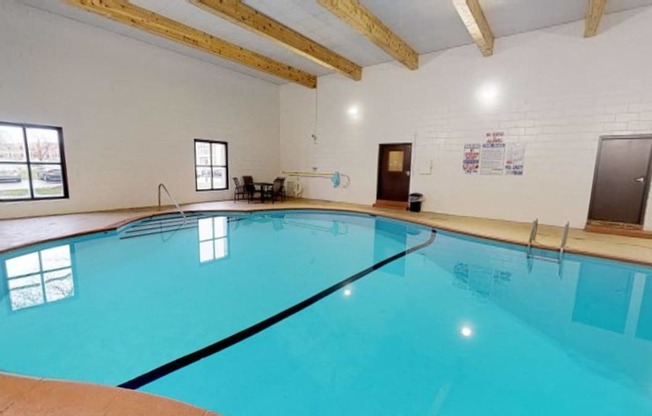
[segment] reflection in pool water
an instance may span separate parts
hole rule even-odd
[[[75,283],[74,279],[72,246],[67,244],[53,247],[10,258],[4,261],[4,271],[6,275],[6,281],[11,310],[15,311],[55,302],[70,298],[75,295]]]

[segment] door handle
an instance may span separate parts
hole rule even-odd
[[[640,183],[644,183],[646,179],[644,176],[642,176],[633,180],[635,180],[635,181]]]
[[[405,172],[407,176],[410,176],[410,171],[409,170]]]

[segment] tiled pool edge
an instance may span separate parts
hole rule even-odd
[[[464,229],[442,225],[434,220],[397,211],[381,210],[376,208],[363,206],[353,206],[343,207],[329,204],[317,205],[307,203],[287,206],[280,204],[266,207],[258,206],[252,209],[234,208],[225,209],[208,207],[204,208],[193,208],[183,211],[189,213],[202,212],[249,213],[290,210],[331,211],[353,213],[379,216],[385,218],[409,222],[440,230],[514,245],[527,246],[526,234],[523,239],[507,238],[492,234],[474,232]],[[167,210],[154,212],[137,213],[132,217],[104,226],[91,228],[78,232],[63,234],[22,244],[17,244],[5,249],[0,249],[0,254],[38,244],[50,242],[63,238],[71,238],[101,232],[112,232],[129,223],[160,215],[173,214],[176,210]],[[577,249],[570,240],[565,250],[566,253],[597,257],[617,261],[638,264],[646,266],[652,266],[652,257],[646,259],[616,255],[600,251]],[[532,247],[543,250],[558,251],[558,247],[534,241]],[[421,214],[435,215],[435,213],[425,212]],[[503,221],[514,224],[523,224],[514,222]],[[189,205],[202,205],[198,203]]]

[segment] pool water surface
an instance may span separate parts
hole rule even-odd
[[[125,386],[177,399],[227,415],[283,414],[402,415],[652,415],[652,269],[589,257],[568,255],[559,263],[555,253],[536,251],[529,257],[524,248],[454,234],[379,217],[329,212],[282,211],[269,213],[199,215],[178,230],[158,229],[155,221],[122,230],[49,243],[3,254],[0,290],[0,372]]]

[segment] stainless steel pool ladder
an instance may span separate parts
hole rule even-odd
[[[528,261],[528,271],[531,271],[533,265],[532,261],[535,257],[540,260],[556,262],[559,266],[559,272],[558,274],[561,279],[562,276],[563,258],[568,239],[570,224],[568,221],[564,227],[560,244],[557,259],[544,256],[534,256],[532,253],[533,243],[536,239],[538,228],[538,219],[535,219],[532,224],[530,235],[528,243],[526,256]]]
[[[538,219],[535,219],[532,223],[530,235],[528,242],[527,249],[527,254],[531,255],[533,244],[535,242],[538,231]],[[567,222],[564,227],[559,249],[559,254],[558,258],[561,260],[565,251],[565,248],[567,244],[569,229],[571,223]]]
[[[177,210],[181,215],[183,219],[183,224],[181,225],[185,225],[187,219],[185,214],[184,212],[180,207],[177,201],[168,190],[166,186],[162,183],[161,182],[158,186],[158,208],[160,211],[161,205],[161,190],[163,189],[167,194],[174,204]]]

